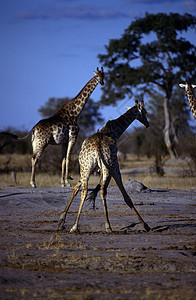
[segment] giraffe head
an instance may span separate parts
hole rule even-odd
[[[185,89],[185,93],[188,99],[189,105],[193,115],[196,121],[196,99],[193,92],[192,88],[196,88],[196,85],[193,85],[189,82],[191,81],[186,80],[185,84],[179,84],[180,87]]]
[[[95,76],[98,77],[99,82],[103,87],[104,83],[104,73],[103,68],[102,66],[100,72],[97,66],[97,72],[94,71]]]
[[[184,88],[186,93],[187,93],[189,87],[190,88],[196,88],[196,85],[191,84],[189,80],[187,80],[186,79],[185,84],[181,83],[180,82],[179,87]]]
[[[147,112],[144,106],[144,102],[142,99],[140,104],[139,105],[138,100],[135,101],[135,106],[134,106],[136,111],[136,115],[135,119],[137,119],[139,121],[147,128],[150,126],[146,116]],[[131,107],[127,107],[126,106],[127,110],[131,109]]]

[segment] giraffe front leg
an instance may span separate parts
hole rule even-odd
[[[146,231],[149,232],[151,229],[148,225],[143,219],[140,215],[139,213],[134,206],[132,201],[131,200],[131,199],[127,193],[123,185],[121,175],[119,169],[120,168],[112,170],[112,175],[116,182],[121,192],[126,203],[132,210],[139,220],[143,226]]]
[[[67,186],[65,184],[65,171],[66,159],[68,144],[68,142],[64,143],[62,145],[62,165],[61,180],[61,186],[63,187]]]
[[[73,178],[67,174],[70,172],[68,172],[69,170],[69,160],[67,164],[67,160],[65,156],[62,161],[62,169],[61,182],[61,186],[64,187],[71,187],[71,185],[69,181],[69,180],[73,180]]]
[[[57,226],[57,230],[62,230],[63,228],[63,224],[64,226],[66,216],[70,206],[74,198],[77,194],[80,188],[81,184],[80,180],[73,188],[71,194],[69,201],[64,211],[61,215]]]
[[[66,186],[65,181],[65,168],[66,160],[65,156],[62,160],[62,167],[61,182],[61,186],[64,187]]]
[[[79,231],[78,226],[80,216],[84,202],[86,198],[88,189],[88,185],[87,184],[83,184],[82,187],[81,195],[81,199],[77,215],[76,220],[74,224],[70,230],[71,234],[72,233]]]
[[[69,181],[73,179],[69,176],[69,167],[71,156],[72,151],[74,146],[75,145],[78,131],[78,128],[77,130],[72,128],[69,133],[69,140],[67,145],[65,144],[63,144],[63,154],[62,168],[61,185],[63,186],[70,187],[71,185]]]

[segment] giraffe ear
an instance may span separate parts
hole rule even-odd
[[[127,107],[126,105],[126,109],[128,110],[132,107]]]
[[[94,70],[94,74],[97,75],[97,74]]]
[[[192,88],[196,88],[196,85],[192,85],[191,84]]]
[[[186,85],[181,83],[180,82],[179,87],[184,88],[185,88]]]

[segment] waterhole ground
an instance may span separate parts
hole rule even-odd
[[[196,265],[195,260],[196,250],[195,237],[196,221],[195,217],[196,201],[196,189],[186,190],[180,190],[158,189],[132,193],[127,186],[126,189],[137,209],[152,230],[146,233],[130,209],[124,202],[119,191],[116,186],[108,186],[108,211],[113,233],[105,234],[104,215],[100,195],[98,195],[95,211],[91,208],[93,204],[85,203],[80,221],[80,232],[74,234],[68,233],[74,222],[80,199],[80,193],[75,199],[67,216],[64,230],[58,232],[56,229],[60,214],[64,208],[70,196],[71,188],[52,187],[32,189],[2,186],[0,190],[0,275],[0,299],[143,299],[187,299],[196,299]]]

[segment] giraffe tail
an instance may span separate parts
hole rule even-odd
[[[93,209],[95,209],[95,200],[99,191],[101,188],[101,184],[99,183],[92,191],[87,198],[88,201],[93,203]]]
[[[18,137],[18,140],[24,140],[25,139],[33,132],[34,128],[34,127],[28,132],[30,133],[28,133],[23,137]]]

